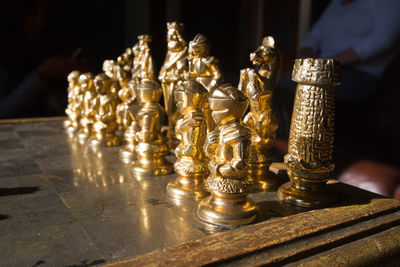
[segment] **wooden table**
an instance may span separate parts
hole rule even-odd
[[[400,265],[400,202],[340,183],[332,182],[328,187],[340,195],[336,205],[325,209],[309,210],[284,204],[277,199],[276,192],[266,192],[254,193],[249,196],[260,206],[260,215],[254,224],[236,228],[221,227],[204,223],[196,217],[196,201],[177,202],[167,197],[165,190],[167,183],[176,178],[175,174],[161,177],[136,178],[130,174],[129,166],[120,161],[117,148],[92,149],[67,136],[62,126],[62,118],[53,119],[15,120],[0,121],[0,266],[89,266],[96,265],[125,266],[168,265],[172,266],[215,265],[247,266],[252,265],[318,265],[322,266],[349,265],[359,266],[380,264]],[[172,154],[169,159],[174,160]]]

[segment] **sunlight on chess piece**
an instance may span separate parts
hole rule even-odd
[[[88,143],[93,146],[117,146],[120,141],[119,137],[114,134],[117,128],[115,115],[116,107],[118,103],[116,93],[112,92],[111,88],[113,81],[108,76],[102,73],[95,77],[94,84],[97,94],[95,106],[96,109],[95,122],[93,126],[93,134]]]
[[[222,77],[219,66],[218,60],[210,55],[210,44],[208,40],[205,36],[201,34],[197,34],[192,41],[189,42],[188,72],[184,75],[186,79],[195,80],[201,84],[211,93],[213,89],[220,85],[222,81]],[[203,112],[206,119],[208,131],[212,131],[215,127],[215,124],[211,116],[211,111],[209,107],[208,98],[203,108]]]
[[[250,102],[250,112],[244,117],[244,122],[252,132],[253,135],[251,141],[249,168],[249,174],[254,180],[253,190],[258,191],[275,191],[278,187],[280,183],[278,176],[268,170],[272,162],[270,155],[277,128],[277,117],[272,102],[273,90],[279,79],[282,67],[281,56],[279,51],[275,44],[273,37],[268,36],[263,39],[262,45],[254,52],[250,54],[250,59],[255,66],[260,66],[259,70],[251,69],[242,69],[240,73],[240,79],[238,89],[244,93],[248,98]]]
[[[158,78],[162,85],[165,107],[166,112],[168,116],[168,122],[167,141],[170,149],[174,149],[180,141],[175,138],[175,128],[176,122],[180,117],[179,113],[176,109],[176,104],[174,100],[174,92],[179,81],[184,81],[184,74],[187,72],[188,66],[187,60],[188,54],[187,44],[182,35],[183,29],[183,24],[176,22],[167,22],[167,37],[168,49],[164,63],[160,71]]]
[[[214,131],[208,133],[205,150],[210,159],[209,168],[211,173],[206,182],[206,186],[211,192],[211,196],[201,201],[199,205],[197,213],[200,218],[207,222],[219,225],[239,225],[251,223],[256,218],[258,211],[256,204],[246,196],[251,191],[252,179],[248,176],[247,167],[249,159],[249,153],[251,141],[251,132],[248,128],[244,126],[241,120],[248,106],[248,101],[245,95],[234,87],[228,84],[225,84],[215,89],[209,99],[210,107],[212,111],[212,116],[217,126]]]
[[[79,130],[79,124],[81,113],[82,103],[81,101],[83,97],[79,82],[80,71],[72,71],[67,78],[69,84],[68,89],[68,105],[65,111],[68,117],[64,124],[65,129],[66,127],[67,133],[71,136],[73,136],[75,132]]]
[[[326,182],[332,177],[332,173],[334,169],[333,158],[334,134],[334,104],[335,106],[334,86],[338,85],[340,81],[340,77],[339,62],[329,59],[316,59],[309,58],[305,59],[296,59],[292,75],[292,80],[298,83],[296,91],[295,100],[290,131],[288,153],[285,157],[285,162],[287,166],[287,172],[291,182],[285,184],[280,187],[278,191],[278,195],[281,200],[296,205],[306,207],[319,207],[335,201],[335,197],[326,187]]]
[[[177,108],[183,117],[177,121],[176,128],[176,135],[180,142],[175,151],[177,159],[174,165],[175,172],[179,175],[175,181],[168,184],[167,189],[167,194],[171,197],[177,199],[200,199],[209,194],[205,189],[204,182],[209,173],[208,166],[208,160],[203,148],[206,139],[207,127],[205,119],[202,112],[202,108],[208,95],[208,91],[199,83],[193,80],[183,82],[178,86],[174,93]]]
[[[165,157],[168,152],[168,147],[161,133],[161,127],[164,116],[164,111],[159,102],[162,92],[161,86],[155,81],[148,79],[143,79],[137,88],[137,94],[141,107],[141,108],[137,115],[137,120],[139,128],[136,137],[137,144],[135,150],[138,159],[132,164],[131,172],[137,176],[152,176],[165,175],[173,173],[173,166]]]
[[[87,139],[91,136],[92,132],[93,125],[95,120],[96,108],[95,109],[96,101],[96,97],[97,95],[93,83],[93,75],[90,73],[85,73],[79,76],[79,81],[81,88],[82,92],[84,92],[83,96],[83,100],[81,113],[80,126],[81,126],[78,135],[78,139],[80,143],[86,143]]]

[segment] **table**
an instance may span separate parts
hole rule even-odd
[[[90,266],[94,265],[127,266],[165,265],[180,266],[209,264],[227,266],[272,265],[330,266],[337,265],[365,265],[379,263],[400,264],[400,202],[334,181],[328,187],[339,194],[338,203],[328,208],[312,210],[291,206],[279,201],[275,192],[254,193],[249,196],[260,206],[260,215],[254,224],[235,228],[216,226],[202,222],[196,215],[197,201],[174,201],[166,195],[165,188],[169,181],[175,179],[176,174],[159,177],[137,178],[130,174],[129,165],[123,164],[118,155],[118,148],[93,149],[68,137],[62,126],[62,118],[51,119],[13,120],[0,121],[0,266]],[[169,160],[176,160],[171,154]]]

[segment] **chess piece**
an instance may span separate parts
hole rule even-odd
[[[152,57],[150,53],[150,48],[149,46],[151,42],[151,36],[147,35],[141,35],[137,37],[139,41],[135,46],[134,50],[137,50],[137,54],[133,60],[133,65],[131,73],[133,78],[139,78],[139,81],[144,78],[148,79],[155,80],[155,74]]]
[[[83,101],[81,113],[80,126],[81,126],[78,135],[78,139],[80,143],[85,143],[92,133],[92,129],[95,118],[96,111],[95,106],[96,94],[93,83],[93,75],[90,73],[85,73],[80,75],[79,80],[80,86],[83,93]]]
[[[277,117],[272,105],[273,90],[280,76],[282,65],[280,53],[275,44],[273,37],[268,36],[263,39],[262,45],[254,52],[250,54],[250,59],[254,65],[261,65],[257,72],[255,69],[245,69],[241,70],[238,88],[241,91],[247,96],[250,102],[250,112],[244,117],[244,122],[252,132],[252,142],[250,150],[249,173],[254,180],[254,184],[253,189],[257,191],[266,191],[270,190],[275,191],[280,183],[279,178],[268,169],[272,162],[270,156],[271,151],[276,134],[277,124]]]
[[[179,176],[174,182],[170,182],[167,187],[167,192],[170,197],[177,199],[199,199],[205,197],[209,193],[205,190],[204,181],[209,174],[208,165],[208,160],[203,148],[206,139],[207,129],[205,119],[202,112],[202,108],[208,95],[208,91],[199,83],[193,80],[182,82],[178,85],[174,93],[177,108],[183,117],[177,121],[176,128],[176,135],[180,142],[175,151],[178,160],[174,164],[175,171]]]
[[[93,126],[93,134],[88,143],[93,146],[116,146],[120,143],[120,138],[114,134],[117,128],[115,115],[116,107],[118,103],[116,93],[112,91],[111,87],[113,82],[106,74],[102,73],[95,77],[94,82],[93,80],[97,95],[95,104],[96,112],[95,118],[96,120]]]
[[[128,125],[124,124],[123,120],[129,106],[128,102],[131,102],[131,97],[135,97],[136,96],[131,94],[131,90],[128,85],[129,81],[129,77],[126,72],[120,67],[122,66],[116,65],[118,66],[114,66],[115,77],[117,80],[119,84],[119,88],[120,88],[117,93],[119,101],[119,104],[117,104],[116,113],[116,122],[118,129],[118,135],[123,135],[123,134],[125,130]]]
[[[72,71],[67,78],[69,84],[68,89],[68,105],[65,111],[68,117],[64,123],[64,127],[66,128],[68,133],[72,135],[78,130],[81,112],[82,103],[80,101],[82,97],[79,81],[80,71]]]
[[[242,124],[241,120],[248,106],[248,101],[245,95],[239,90],[228,84],[224,84],[214,90],[212,94],[209,98],[210,107],[212,111],[212,116],[217,126],[214,131],[208,133],[205,150],[210,159],[209,168],[211,173],[206,182],[206,186],[211,192],[211,196],[201,201],[198,208],[198,216],[205,221],[215,224],[222,225],[238,225],[247,224],[253,221],[256,217],[258,209],[255,203],[247,197],[247,193],[251,190],[252,181],[247,172],[247,166],[249,158],[249,152],[251,141],[251,133],[249,129]]]
[[[167,134],[168,144],[169,148],[174,149],[179,141],[175,136],[175,128],[176,122],[179,118],[179,113],[176,109],[176,104],[174,100],[174,92],[178,82],[184,80],[184,74],[188,69],[187,60],[188,54],[186,41],[182,38],[183,27],[183,23],[173,22],[169,22],[167,25],[167,35],[168,49],[165,60],[158,77],[163,89],[163,93],[166,112],[168,116],[168,126],[169,126]]]
[[[132,49],[130,48],[126,48],[125,52],[122,55],[117,58],[117,62],[118,64],[125,72],[130,73],[132,68],[133,58],[134,55]]]
[[[296,59],[292,75],[292,80],[298,83],[296,91],[294,106],[290,130],[288,153],[285,157],[285,162],[287,166],[287,172],[291,182],[285,184],[280,187],[278,191],[279,198],[286,202],[296,205],[306,207],[318,207],[334,201],[333,195],[327,190],[326,185],[327,180],[331,178],[334,167],[333,160],[334,130],[334,86],[339,85],[339,63],[331,59],[316,59],[308,58],[306,59]]]
[[[136,137],[137,144],[135,150],[138,159],[133,164],[131,170],[134,175],[139,176],[154,176],[171,174],[173,171],[172,163],[166,160],[165,156],[168,152],[168,147],[161,133],[161,127],[164,116],[164,112],[162,106],[158,103],[161,97],[162,91],[161,86],[155,81],[148,79],[143,79],[137,88],[137,94],[141,107],[141,108],[137,115],[137,120],[139,128]]]
[[[201,34],[197,34],[193,40],[189,42],[188,72],[184,75],[186,79],[191,79],[195,80],[201,84],[210,92],[219,85],[222,81],[222,76],[220,71],[219,66],[218,60],[213,57],[209,55],[210,51],[210,44],[206,37]],[[208,131],[212,131],[215,127],[214,122],[211,116],[211,111],[207,100],[203,109],[204,115],[206,119]]]

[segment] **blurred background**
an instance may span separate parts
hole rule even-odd
[[[225,82],[238,85],[240,69],[252,66],[248,55],[259,46],[264,36],[272,35],[281,51],[284,64],[282,79],[289,79],[294,60],[298,55],[302,43],[331,2],[327,0],[210,0],[194,1],[172,0],[116,0],[112,1],[98,0],[60,0],[56,1],[42,0],[3,0],[0,4],[1,15],[0,20],[0,118],[63,116],[67,101],[67,74],[75,69],[85,72],[100,73],[104,59],[115,59],[124,52],[126,47],[133,47],[139,34],[150,34],[153,38],[151,49],[157,73],[163,63],[166,52],[166,21],[179,21],[184,23],[186,41],[192,40],[197,33],[203,33],[212,43],[211,54],[219,59]],[[367,101],[355,104],[351,103],[343,108],[337,106],[336,152],[337,175],[343,178],[357,176],[363,188],[372,187],[366,179],[376,179],[377,183],[388,182],[379,189],[369,188],[383,194],[400,197],[400,170],[396,167],[400,165],[400,91],[398,77],[400,73],[400,60],[397,54],[386,67],[383,74],[376,78],[376,88]],[[280,119],[280,130],[276,144],[277,151],[283,156],[287,148],[287,130],[282,130],[289,121]],[[277,94],[289,108],[289,118],[292,98],[288,89],[285,94]],[[334,0],[344,6],[367,1],[363,0]],[[356,112],[360,117],[349,122],[340,119]],[[354,20],[348,26],[356,31],[361,22]],[[395,45],[397,37],[390,36],[390,43]],[[386,1],[374,1],[383,5]],[[286,87],[284,82],[277,87]],[[332,23],[332,30],[337,26]]]

